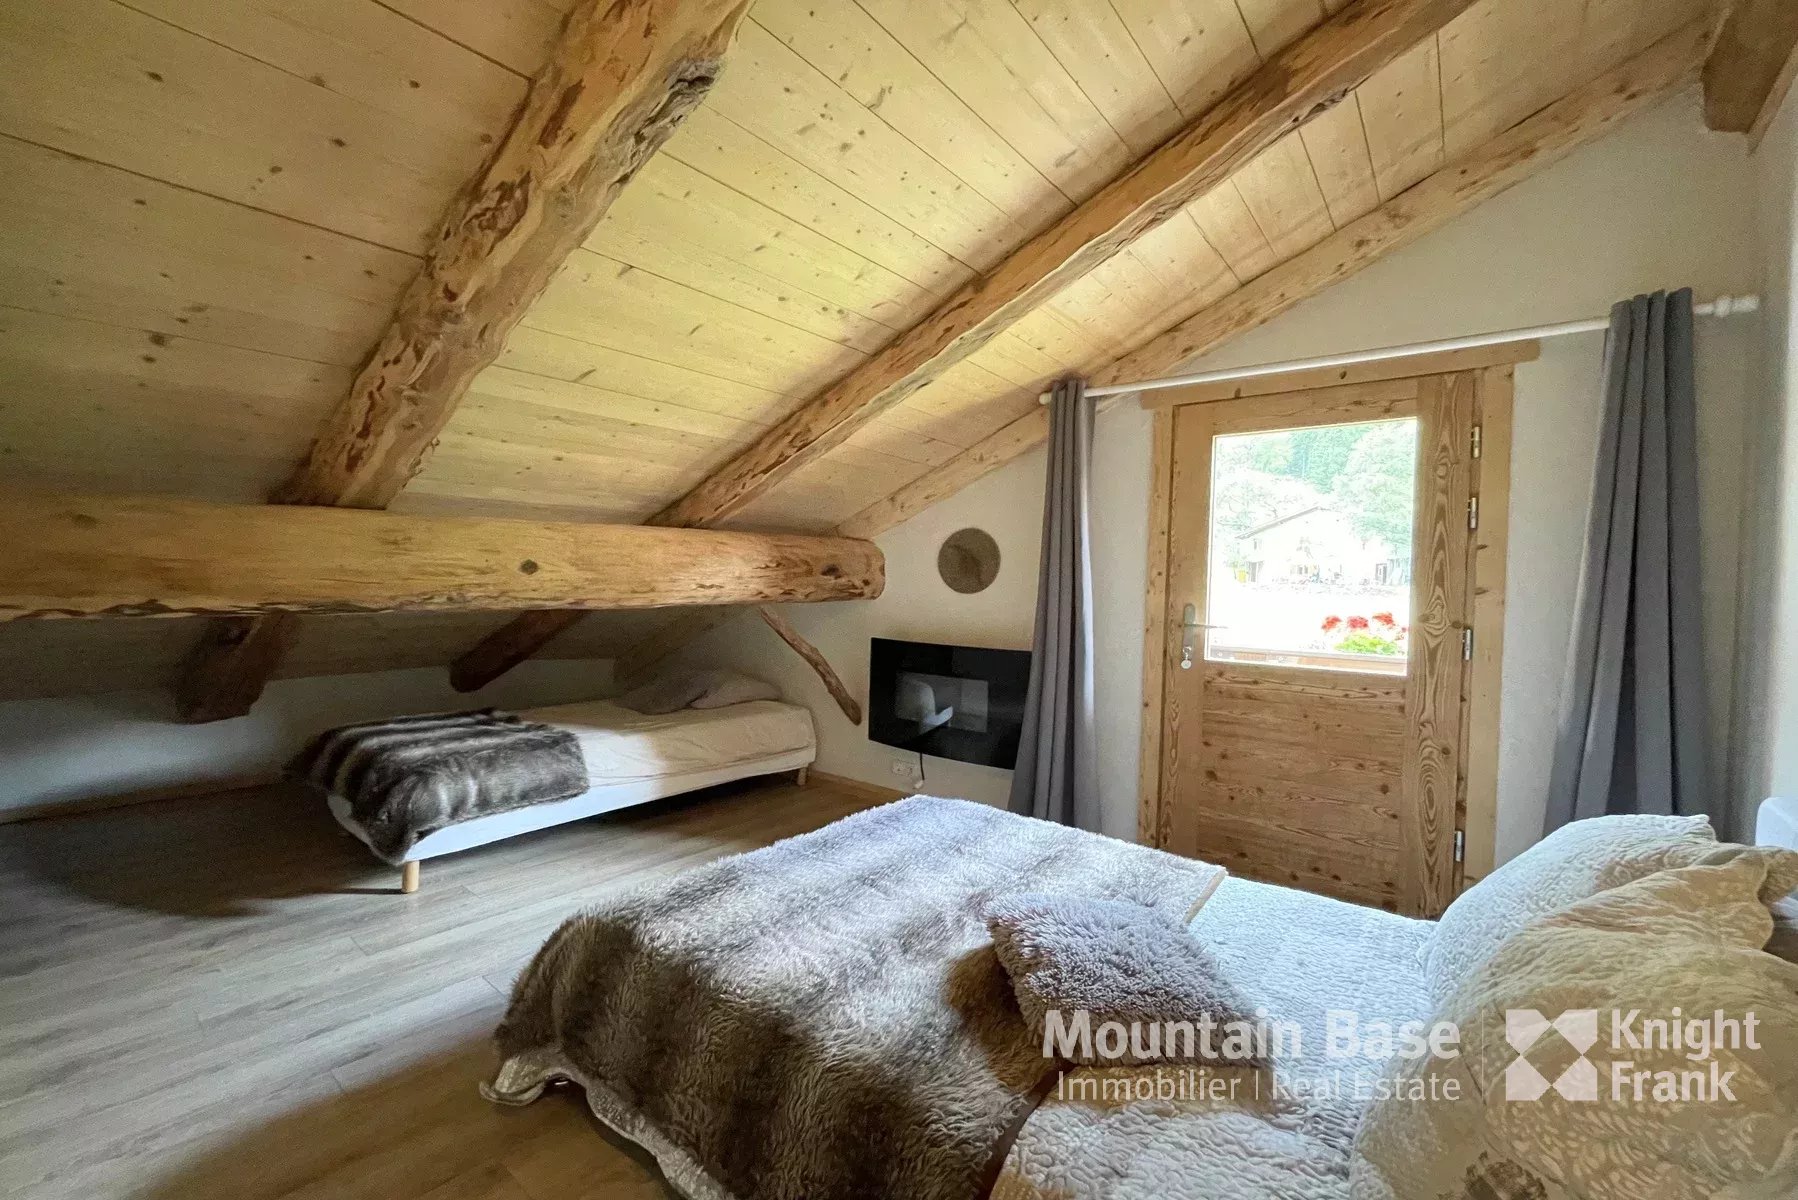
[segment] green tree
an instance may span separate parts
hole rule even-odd
[[[1288,473],[1309,483],[1320,492],[1328,494],[1345,468],[1354,449],[1371,429],[1365,424],[1318,426],[1292,431],[1286,434],[1290,444]]]
[[[1403,556],[1411,543],[1413,529],[1417,428],[1415,422],[1405,421],[1364,425],[1331,489],[1333,506],[1347,516],[1354,531],[1364,539],[1380,538]]]

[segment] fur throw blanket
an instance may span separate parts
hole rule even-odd
[[[376,854],[394,864],[402,862],[414,843],[433,831],[477,817],[576,796],[588,789],[588,774],[578,740],[571,732],[492,710],[423,715],[341,727],[320,735],[288,765],[288,774],[345,799]]]
[[[1218,867],[963,801],[920,797],[859,813],[818,831],[713,863],[610,900],[564,923],[521,976],[496,1039],[505,1060],[488,1096],[501,1102],[528,1103],[556,1078],[580,1083],[599,1118],[653,1152],[677,1191],[717,1200],[971,1200],[992,1185],[1007,1143],[1055,1072],[1023,1020],[988,933],[984,914],[993,898],[1030,891],[1135,900],[1183,922],[1222,876]]]

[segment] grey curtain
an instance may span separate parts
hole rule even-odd
[[[1702,814],[1714,811],[1706,789],[1706,703],[1701,653],[1699,549],[1692,293],[1688,290],[1637,297],[1613,308],[1604,361],[1604,403],[1599,450],[1544,832],[1573,820],[1609,813]]]
[[[1071,378],[1058,383],[1053,392],[1041,556],[1031,671],[1018,758],[1008,803],[1013,812],[1096,831],[1100,826],[1094,727],[1089,488],[1094,413],[1082,379]]]

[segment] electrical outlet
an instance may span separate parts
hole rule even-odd
[[[897,760],[890,763],[890,770],[893,775],[909,779],[913,777],[915,769],[913,763]]]

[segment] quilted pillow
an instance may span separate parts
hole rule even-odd
[[[1444,913],[1426,950],[1424,967],[1432,1004],[1439,1007],[1456,986],[1491,957],[1502,942],[1534,919],[1556,912],[1603,890],[1641,878],[1662,869],[1690,864],[1718,846],[1706,817],[1612,815],[1571,822],[1488,875],[1454,901]]]
[[[1142,904],[1047,895],[1019,895],[996,900],[988,907],[987,920],[998,957],[1011,980],[1018,1003],[1035,1040],[1044,1039],[1051,1013],[1058,1013],[1064,1030],[1085,1014],[1095,1037],[1066,1051],[1069,1041],[1057,1038],[1064,1060],[1080,1065],[1133,1066],[1164,1062],[1211,1061],[1243,1066],[1260,1062],[1252,1034],[1256,1021],[1253,1006],[1222,976],[1217,962],[1184,927]],[[1097,1034],[1110,1022],[1141,1035],[1124,1037],[1120,1053]],[[1164,1037],[1168,1022],[1192,1022],[1194,1033]],[[1197,1028],[1208,1019],[1213,1031],[1202,1036]]]
[[[1798,882],[1798,852],[1729,846],[1715,849],[1705,864],[1673,868],[1597,894],[1518,932],[1459,985],[1433,1016],[1460,1030],[1458,1057],[1395,1059],[1357,1134],[1351,1172],[1352,1200],[1572,1200],[1692,1200],[1720,1196],[1751,1198],[1798,1195],[1798,967],[1762,952],[1773,925],[1763,894],[1782,894]]]

